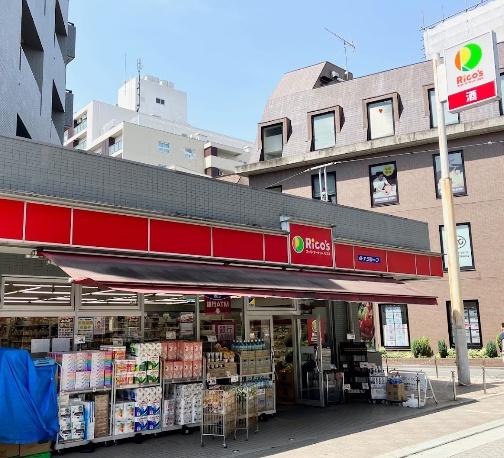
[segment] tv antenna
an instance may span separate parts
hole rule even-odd
[[[141,86],[141,71],[143,68],[142,60],[138,57],[137,61],[138,82],[137,83],[137,99],[136,112],[139,112],[140,108],[140,104]]]
[[[345,72],[346,80],[348,80],[348,56],[347,49],[350,48],[355,52],[356,48],[353,42],[347,40],[341,36],[332,31],[326,27],[325,26],[325,30],[332,35],[338,39],[343,43],[345,56]]]

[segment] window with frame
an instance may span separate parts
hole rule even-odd
[[[368,140],[371,140],[394,135],[395,131],[393,100],[391,97],[386,99],[367,103]]]
[[[280,123],[267,126],[263,126],[261,130],[262,132],[263,160],[268,160],[278,158],[282,156],[284,139],[283,136],[283,123]]]
[[[382,341],[382,345],[386,348],[395,349],[410,348],[409,323],[407,305],[405,304],[379,304],[380,320]]]
[[[184,153],[185,158],[191,160],[195,159],[195,154],[192,148],[185,148]]]
[[[458,254],[460,270],[474,270],[475,266],[473,252],[471,228],[470,223],[460,223],[456,225],[457,238]],[[446,238],[444,226],[439,226],[441,247],[441,251],[443,254],[443,267],[446,272],[447,270],[447,255],[445,251],[446,243]]]
[[[158,144],[158,151],[164,154],[169,154],[170,152],[170,143],[166,142],[163,142],[159,141]]]
[[[481,325],[480,321],[479,304],[477,300],[463,300],[464,308],[464,321],[467,343],[468,348],[480,349],[482,346]],[[450,346],[454,348],[453,322],[451,306],[451,302],[447,300],[447,318]]]
[[[319,150],[335,146],[336,142],[336,128],[335,111],[329,111],[329,112],[318,114],[311,116],[312,138],[312,150]]]
[[[438,126],[437,118],[436,103],[435,96],[436,98],[436,93],[434,87],[428,90],[429,111],[430,115],[430,127],[434,128]],[[452,113],[448,110],[448,106],[446,102],[442,104],[445,118],[445,125],[457,124],[460,122],[459,113]]]
[[[448,154],[449,166],[449,174],[452,181],[452,190],[454,196],[463,196],[467,195],[467,190],[466,181],[464,160],[462,151],[453,151]],[[441,176],[440,155],[436,153],[433,157],[434,165],[434,174],[436,189],[436,197],[441,198],[440,180]]]
[[[165,100],[160,98],[156,98],[156,103],[159,104],[163,105],[165,104]]]
[[[333,203],[331,204],[336,204],[337,200],[336,189],[336,172],[327,172],[327,191],[325,188],[324,175],[322,172],[319,178],[319,174],[315,174],[311,176],[312,198],[318,200],[322,200],[321,195],[321,190],[323,196],[323,193],[327,192],[327,201]],[[322,180],[319,180],[321,176]],[[322,181],[322,183],[319,182]]]

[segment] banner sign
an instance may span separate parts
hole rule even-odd
[[[214,314],[231,313],[231,296],[213,295],[205,295],[204,299],[205,303],[205,313]]]
[[[447,49],[445,53],[445,64],[447,84],[447,91],[448,109],[452,112],[458,112],[500,98],[500,86],[497,79],[498,73],[497,69],[495,36],[492,31]]]
[[[324,267],[333,267],[333,253],[332,232],[332,228],[316,227],[293,223],[289,223],[290,239],[290,248],[291,264],[300,265]]]

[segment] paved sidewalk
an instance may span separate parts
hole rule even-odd
[[[280,410],[279,414],[265,423],[260,423],[260,433],[252,434],[248,443],[242,434],[237,440],[229,439],[227,449],[223,449],[221,439],[206,438],[204,447],[200,447],[198,430],[186,437],[177,432],[148,438],[142,443],[124,442],[112,447],[98,447],[93,455],[98,458],[164,457],[203,457],[207,458],[237,456],[250,458],[272,456],[285,457],[321,457],[326,456],[373,457],[422,442],[464,428],[493,420],[495,416],[501,417],[504,406],[504,396],[496,395],[484,397],[479,386],[460,387],[458,400],[453,402],[451,381],[440,381],[434,380],[433,385],[441,404],[436,405],[430,401],[428,406],[422,409],[414,409],[397,406],[372,405],[365,403],[351,403],[333,406],[325,409],[299,406]],[[488,389],[495,393],[504,392],[504,386],[495,384]],[[76,452],[66,454],[70,458],[78,458]]]

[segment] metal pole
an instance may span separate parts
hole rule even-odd
[[[458,249],[453,199],[452,184],[449,174],[448,150],[443,106],[439,98],[440,91],[438,77],[439,56],[437,52],[433,58],[434,78],[436,89],[436,108],[438,127],[441,173],[440,183],[443,213],[444,229],[446,236],[446,244],[448,263],[448,277],[450,289],[451,306],[453,318],[453,333],[457,357],[456,360],[459,384],[467,385],[471,383],[464,319],[464,313],[460,287]]]
[[[195,311],[196,331],[196,340],[200,340],[201,325],[200,320],[200,296],[196,294],[195,299]]]
[[[418,402],[418,408],[422,407],[421,406],[421,396],[420,385],[420,381],[418,373],[417,372],[416,379],[417,388]]]
[[[455,371],[451,371],[452,378],[453,392],[453,400],[456,401],[456,395],[457,397],[456,390],[455,373]]]
[[[487,394],[486,383],[486,373],[485,366],[482,366],[483,385],[484,394]]]
[[[434,357],[435,363],[436,377],[439,378],[438,368],[438,364],[437,357]]]

